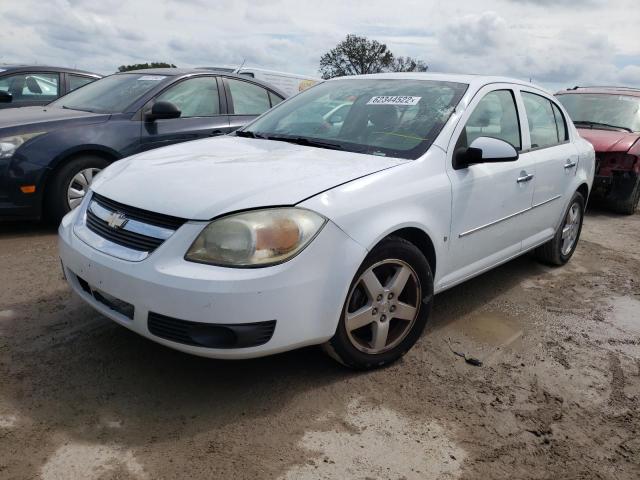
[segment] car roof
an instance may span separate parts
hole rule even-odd
[[[74,73],[98,77],[102,77],[103,75],[93,72],[72,68],[60,67],[44,65],[13,64],[9,65],[0,64],[0,70],[4,75],[8,72],[35,71],[33,70],[46,71]]]
[[[547,90],[535,84],[518,79],[509,77],[484,75],[468,74],[435,73],[427,72],[395,72],[393,73],[384,73],[339,77],[334,78],[328,81],[347,79],[392,79],[425,80],[450,82],[466,84],[476,89],[480,88],[485,85],[495,83],[506,83],[515,84],[539,90],[544,92],[549,93]]]
[[[640,97],[640,88],[613,86],[589,86],[581,87],[578,86],[557,92],[556,95],[571,94],[601,94],[620,95]]]
[[[134,70],[123,72],[117,72],[116,75],[135,74],[143,74],[152,75],[171,76],[175,77],[192,75],[196,74],[200,75],[221,76],[232,78],[236,78],[243,81],[246,81],[260,85],[274,92],[283,98],[287,98],[289,96],[278,88],[267,82],[245,76],[227,72],[209,70],[197,68],[190,69],[184,68],[153,68],[149,69]]]

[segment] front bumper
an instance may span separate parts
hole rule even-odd
[[[46,167],[32,163],[19,156],[6,159],[0,159],[0,219],[11,219],[23,217],[33,218],[40,217],[42,212],[42,191],[43,179],[48,171]],[[25,185],[36,185],[36,192],[28,194],[22,193],[20,187]]]
[[[351,280],[367,251],[329,221],[306,249],[290,261],[271,267],[251,269],[224,268],[184,261],[184,254],[206,223],[188,221],[146,259],[140,262],[130,262],[101,253],[79,239],[72,230],[79,208],[64,218],[59,228],[59,249],[65,275],[73,291],[98,311],[118,323],[154,341],[191,354],[215,358],[248,358],[266,355],[326,341],[333,336]],[[154,328],[153,319],[158,316],[186,322],[243,327],[249,324],[265,325],[275,320],[275,328],[269,340],[262,345],[236,348],[212,348],[162,338]],[[103,293],[131,306],[132,312],[118,309],[98,300]],[[83,286],[82,281],[99,293],[97,297]]]
[[[638,174],[632,171],[613,171],[612,175],[604,176],[600,175],[596,175],[594,179],[593,188],[594,195],[605,198],[610,201],[614,201],[619,200],[623,201],[633,195],[634,189],[639,179]]]

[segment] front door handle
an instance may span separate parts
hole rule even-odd
[[[517,178],[517,183],[521,183],[528,182],[534,178],[534,175],[532,174],[526,174]]]
[[[577,164],[577,162],[570,160],[572,159],[567,159],[567,161],[564,166],[565,169],[569,169],[575,167]]]
[[[215,136],[222,135],[224,132],[221,130],[215,130],[210,133],[210,136]]]

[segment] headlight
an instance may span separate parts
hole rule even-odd
[[[258,210],[230,215],[211,222],[201,233],[188,250],[185,260],[229,267],[261,267],[281,263],[291,258],[304,249],[326,223],[326,219],[318,214],[302,208],[287,207]]]
[[[29,140],[47,132],[35,132],[37,133],[32,133],[1,138],[0,139],[0,159],[5,158],[11,157],[20,146]]]

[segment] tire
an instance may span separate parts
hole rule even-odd
[[[398,360],[413,346],[423,332],[431,311],[433,295],[433,278],[429,264],[420,250],[410,242],[398,237],[387,237],[369,253],[356,273],[350,287],[335,334],[323,347],[330,356],[347,367],[364,370],[380,367]],[[378,285],[370,290],[362,278],[366,273],[367,285]],[[370,282],[372,272],[379,282]],[[369,316],[372,320],[367,324]],[[393,280],[398,280],[395,286]]]
[[[64,215],[73,208],[68,199],[68,195],[72,182],[76,182],[74,191],[79,191],[80,184],[73,180],[83,172],[93,171],[93,176],[110,164],[105,158],[87,155],[75,158],[69,161],[56,171],[53,177],[48,184],[45,199],[44,210],[47,219],[53,223],[58,224]],[[87,178],[89,175],[82,175],[83,179],[88,180],[86,187],[91,183],[92,178]],[[77,199],[81,200],[81,196]]]
[[[612,209],[616,212],[621,214],[630,215],[634,214],[636,212],[638,205],[640,201],[640,178],[638,178],[633,189],[625,200],[616,200],[612,202]]]
[[[581,193],[575,192],[562,218],[562,220],[555,234],[553,239],[534,250],[537,257],[541,262],[551,265],[560,266],[566,264],[574,253],[577,246],[583,222],[585,207],[585,200]],[[565,228],[569,229],[565,235],[571,235],[573,239],[570,246],[566,244],[563,235]],[[571,220],[572,208],[576,208],[579,216],[575,222]]]

